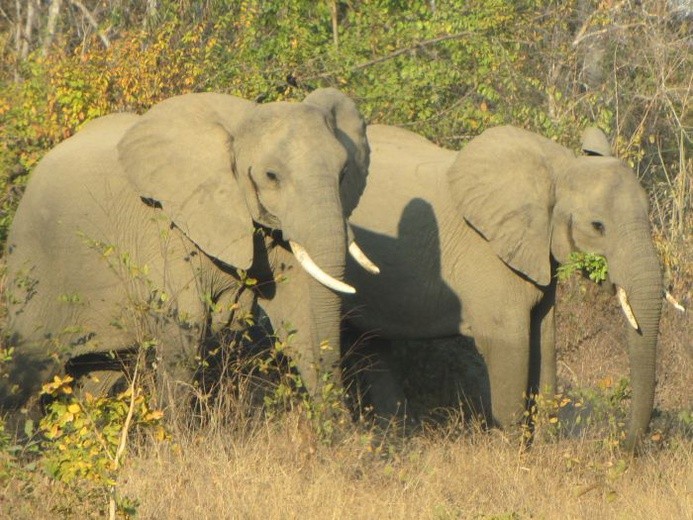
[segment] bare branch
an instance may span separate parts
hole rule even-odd
[[[332,25],[333,41],[335,49],[338,49],[339,45],[338,24],[338,0],[332,0],[331,5],[331,19]]]
[[[2,6],[1,4],[0,7],[0,13],[7,21],[11,23],[12,21],[8,14],[5,11]]]
[[[422,41],[408,47],[400,49],[382,57],[378,58],[356,65],[352,70],[359,70],[373,65],[379,63],[393,59],[401,55],[426,46],[435,44],[444,41],[461,38],[473,34],[466,30],[465,32],[449,35],[445,35],[431,39]]]
[[[97,33],[101,40],[105,48],[110,48],[110,41],[105,32],[100,29],[96,20],[89,10],[85,7],[83,3],[78,0],[69,0],[72,4],[81,10],[87,20],[93,28]]]

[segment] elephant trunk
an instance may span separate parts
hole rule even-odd
[[[613,257],[609,259],[609,270],[611,281],[624,291],[638,328],[628,324],[628,341],[631,375],[632,396],[630,421],[626,442],[628,449],[636,448],[650,421],[654,403],[657,338],[662,305],[662,279],[658,258],[651,239],[648,223],[642,223],[620,229],[620,239]]]
[[[346,224],[342,213],[337,186],[330,188],[323,186],[313,186],[314,193],[322,193],[321,199],[311,213],[320,216],[309,222],[296,223],[295,229],[301,231],[295,234],[295,242],[301,243],[315,265],[329,277],[343,283],[347,250],[347,237]],[[320,393],[322,377],[330,377],[337,385],[341,383],[339,370],[340,344],[341,297],[334,287],[329,287],[310,273],[311,277],[309,281],[309,292],[311,315],[311,352],[317,373],[313,375],[303,375],[312,381],[306,381],[308,388],[315,388],[316,392]]]

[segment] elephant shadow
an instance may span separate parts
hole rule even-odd
[[[367,287],[372,294],[357,295],[358,305],[347,309],[343,335],[345,378],[360,404],[360,409],[371,409],[378,415],[385,418],[405,414],[419,420],[440,424],[452,417],[451,410],[461,411],[467,422],[473,417],[490,417],[490,385],[486,363],[478,351],[473,338],[468,335],[444,333],[433,338],[417,331],[417,323],[426,331],[433,327],[442,331],[457,331],[461,329],[462,302],[443,277],[441,266],[441,242],[438,221],[431,203],[416,197],[405,206],[400,216],[395,237],[353,226],[355,238],[366,253],[381,269],[376,282],[370,280]],[[376,313],[378,323],[407,323],[410,327],[399,335],[395,330],[366,330],[358,325],[360,313]],[[412,302],[418,301],[434,302],[433,307],[423,310]],[[363,276],[358,270],[347,262],[347,275]],[[403,277],[405,282],[400,287],[397,282]]]

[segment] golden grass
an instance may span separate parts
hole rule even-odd
[[[272,419],[263,418],[247,405],[215,409],[210,423],[196,428],[173,428],[170,441],[136,440],[117,483],[120,495],[137,501],[137,519],[289,519],[293,518],[348,519],[627,519],[693,519],[693,444],[691,412],[693,316],[665,308],[662,320],[655,417],[651,428],[657,439],[649,441],[642,456],[633,459],[613,448],[604,432],[610,428],[605,422],[587,427],[580,438],[552,439],[540,434],[530,450],[521,450],[515,437],[499,431],[462,433],[453,411],[451,421],[405,438],[377,436],[361,425],[345,424],[338,432],[332,447],[322,444],[302,413],[293,411]],[[573,388],[594,388],[629,374],[620,313],[610,298],[591,285],[567,284],[561,288],[559,318],[560,383]],[[0,519],[105,518],[107,499],[105,492],[86,487],[78,491],[43,475],[41,471],[19,472],[0,482]]]
[[[573,440],[537,445],[525,453],[500,433],[477,433],[461,437],[432,432],[410,438],[388,455],[372,447],[365,434],[356,428],[332,448],[318,443],[299,414],[290,414],[277,421],[257,422],[252,429],[203,429],[195,434],[183,435],[169,443],[144,443],[119,479],[122,493],[139,500],[137,519],[182,519],[391,518],[396,519],[499,518],[692,519],[693,450],[690,440],[672,439],[666,448],[652,450],[640,458],[626,460],[597,441]],[[56,516],[67,495],[58,485],[37,477],[30,490],[18,480],[10,483],[0,504],[1,518],[83,518],[100,515],[94,504],[80,503]],[[14,500],[7,493],[17,494]]]

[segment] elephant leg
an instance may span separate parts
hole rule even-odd
[[[152,364],[153,370],[148,372],[153,379],[152,383],[155,389],[157,405],[166,410],[170,417],[184,418],[192,406],[192,399],[195,389],[196,371],[196,355],[199,351],[198,345],[186,345],[179,343],[167,346],[162,353],[158,352]],[[143,365],[150,366],[148,358]]]
[[[458,342],[462,350],[460,354],[464,360],[465,369],[463,376],[464,385],[463,406],[465,413],[465,422],[469,425],[479,425],[483,428],[493,425],[491,394],[488,368],[473,338],[460,336]]]
[[[346,333],[343,337],[343,344],[349,346],[343,357],[345,366],[344,375],[350,394],[354,396],[359,413],[365,412],[373,417],[379,426],[386,428],[394,421],[405,425],[415,420],[408,414],[404,391],[395,374],[392,359],[392,347],[390,341],[377,337],[358,337],[354,334]]]
[[[522,319],[518,316],[507,315],[500,318],[491,318],[487,324],[477,322],[473,325],[474,331],[493,331],[476,335],[475,339],[488,367],[491,397],[493,422],[495,426],[507,427],[518,423],[524,416],[528,386],[530,351],[529,314]]]
[[[293,324],[284,312],[278,312],[274,305],[268,305],[266,301],[261,303],[263,312],[256,320],[259,327],[263,334],[271,338],[271,344],[277,342],[284,347],[283,353],[288,354],[291,365],[298,373],[307,392],[312,396],[316,396],[320,385],[320,372],[317,360],[313,352],[313,348]]]
[[[547,312],[541,322],[541,364],[539,384],[539,390],[549,396],[555,393],[557,389],[557,367],[555,341],[555,311],[552,306]]]
[[[529,386],[531,394],[541,394],[546,398],[552,398],[556,390],[556,373],[557,369],[556,360],[555,335],[555,282],[547,290],[539,304],[532,311],[531,316],[530,377]]]

